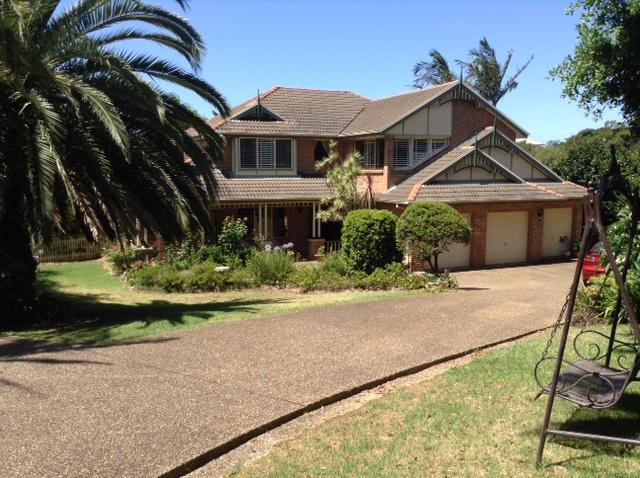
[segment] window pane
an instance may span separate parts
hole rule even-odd
[[[314,151],[314,162],[318,162],[323,160],[329,156],[328,148],[325,143],[326,142],[321,141],[317,141],[316,144]]]
[[[446,147],[448,144],[447,140],[432,140],[432,154],[434,154],[440,150]]]
[[[288,231],[288,227],[287,208],[274,208],[272,211],[272,216],[273,220],[272,225],[272,234],[274,238],[283,237],[287,236]]]
[[[276,140],[276,168],[291,169],[292,165],[292,155],[291,140],[285,139],[287,140]]]
[[[258,168],[262,169],[265,168],[273,168],[274,166],[275,153],[274,149],[275,145],[273,140],[269,139],[258,139]]]
[[[376,141],[367,141],[365,144],[364,167],[370,169],[375,168],[376,154]]]
[[[247,169],[256,169],[256,143],[255,139],[248,139],[240,139],[240,168]]]
[[[364,159],[365,155],[365,142],[360,140],[359,140],[355,142],[355,148],[360,154]]]
[[[409,168],[409,140],[395,140],[395,151],[394,166],[397,168]]]
[[[413,163],[416,164],[424,161],[428,158],[429,154],[429,148],[428,150],[429,145],[428,140],[424,139],[414,139],[413,142]]]

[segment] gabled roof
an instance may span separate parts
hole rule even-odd
[[[556,174],[497,130],[492,127],[487,127],[458,146],[435,158],[420,170],[377,198],[380,202],[401,204],[430,199],[448,202],[478,202],[489,201],[489,197],[494,201],[506,201],[525,200],[520,198],[531,200],[553,200],[579,198],[584,196],[586,190],[580,186],[564,181]],[[453,166],[468,158],[477,149],[476,156],[490,163],[513,183],[495,182],[489,184],[469,183],[431,184],[434,179]],[[518,152],[540,170],[548,173],[549,180],[535,183],[526,181],[502,165],[483,149],[494,141],[497,147],[507,145],[516,148]]]
[[[232,134],[301,136],[322,137],[355,136],[367,134],[380,134],[422,108],[433,103],[443,102],[453,99],[462,99],[476,102],[493,113],[501,120],[523,136],[527,136],[528,132],[488,102],[477,92],[464,82],[454,81],[431,87],[392,96],[373,101],[365,97],[349,91],[338,91],[282,87],[277,86],[260,95],[260,105],[282,121],[265,121],[241,120],[237,117],[259,105],[257,96],[233,108],[227,118],[217,116],[211,122],[212,127],[222,134]]]
[[[364,108],[342,132],[340,136],[348,136],[380,133],[388,129],[404,118],[425,106],[437,98],[443,93],[455,87],[459,81],[453,81],[429,88],[416,90],[401,94],[392,96],[369,102]]]
[[[219,133],[226,134],[284,135],[295,136],[337,137],[340,133],[366,105],[370,100],[360,95],[347,91],[337,91],[281,87],[277,86],[260,95],[260,105],[283,121],[254,121],[238,120],[234,118],[258,105],[258,96],[232,109],[228,118],[217,117],[213,119],[211,124]]]

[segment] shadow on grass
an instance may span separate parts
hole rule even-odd
[[[557,428],[561,430],[636,439],[640,439],[640,393],[628,391],[614,407],[600,410],[581,408],[577,408],[567,420]],[[555,437],[550,437],[548,441],[559,445],[573,448],[584,452],[586,454],[550,463],[548,465],[562,465],[594,457],[599,455],[622,456],[629,455],[639,447],[619,444]],[[535,430],[537,435],[540,430]]]
[[[110,295],[103,293],[72,293],[61,290],[54,280],[56,272],[44,270],[39,272],[39,289],[46,312],[41,320],[16,332],[33,340],[35,350],[26,353],[31,354],[41,351],[54,351],[69,348],[73,344],[111,346],[120,346],[143,342],[149,343],[173,340],[170,338],[129,340],[125,334],[114,338],[114,330],[130,324],[138,323],[136,336],[146,335],[138,331],[163,321],[164,330],[154,330],[154,332],[168,331],[186,323],[186,318],[204,321],[216,321],[223,317],[238,313],[251,314],[258,313],[267,305],[287,302],[287,299],[250,298],[247,292],[247,297],[189,304],[171,300],[171,295],[167,294],[167,300],[159,299],[144,302],[116,303],[107,301]],[[0,344],[0,360],[6,355],[7,351]],[[22,343],[19,347],[29,347]],[[58,343],[47,342],[51,340]]]

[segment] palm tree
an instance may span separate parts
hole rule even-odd
[[[533,58],[533,54],[522,67],[518,67],[514,75],[505,80],[506,74],[512,60],[513,50],[508,51],[505,61],[501,64],[497,59],[495,50],[489,43],[485,36],[479,41],[479,48],[474,48],[469,51],[470,62],[456,60],[457,64],[463,68],[466,81],[472,85],[481,95],[495,106],[506,94],[517,87],[517,79],[528,66]],[[436,50],[431,50],[429,54],[431,60],[418,62],[413,69],[415,88],[423,88],[429,85],[436,85],[456,80],[458,78],[451,70],[444,56]]]
[[[533,59],[533,55],[529,58],[523,66],[517,68],[515,74],[505,80],[506,74],[511,62],[513,54],[513,50],[508,51],[504,62],[501,64],[496,57],[495,49],[490,45],[485,36],[479,41],[479,48],[470,49],[469,54],[471,61],[466,63],[461,62],[465,67],[468,81],[475,87],[482,96],[488,100],[495,106],[506,94],[514,89],[518,86],[517,79],[520,75],[528,66]]]
[[[447,61],[443,55],[437,49],[432,49],[429,53],[430,60],[417,62],[413,67],[414,83],[414,88],[424,88],[431,85],[438,85],[459,79],[451,70]]]
[[[135,236],[140,225],[169,241],[181,239],[188,230],[211,234],[208,205],[214,189],[213,162],[221,153],[221,140],[204,118],[160,87],[158,81],[181,86],[205,99],[220,115],[229,113],[225,99],[215,88],[196,76],[205,50],[201,36],[184,18],[143,0],[82,0],[63,10],[59,0],[0,0],[0,310],[7,319],[9,310],[21,312],[34,297],[36,276],[31,241],[47,240],[55,229],[61,229],[72,215],[90,239],[101,236],[120,241]],[[178,53],[188,62],[187,68],[158,57],[124,49],[122,44],[132,40],[146,40]],[[202,147],[186,129],[193,128],[204,142]],[[176,0],[183,9],[188,0]]]

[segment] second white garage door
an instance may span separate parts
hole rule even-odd
[[[543,236],[543,249],[542,253],[543,257],[558,257],[563,255],[570,250],[570,241],[572,225],[572,208],[546,208],[544,211]]]
[[[528,218],[528,212],[524,211],[522,212],[510,212],[488,213],[487,218],[486,251],[486,264],[490,265],[526,262],[527,252]]]

